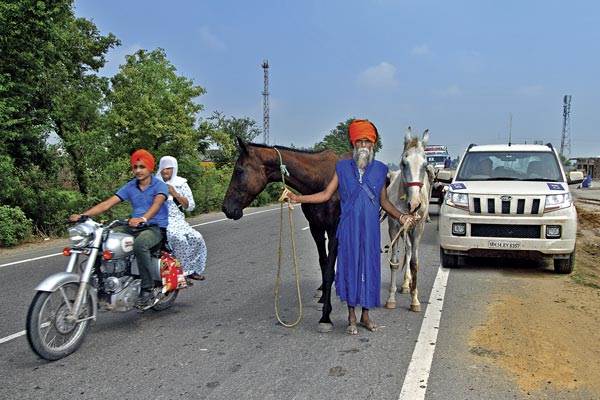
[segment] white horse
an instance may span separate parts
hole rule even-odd
[[[404,148],[400,164],[400,170],[390,174],[390,184],[387,189],[389,200],[401,211],[415,213],[421,217],[413,229],[402,233],[400,237],[394,242],[389,250],[390,257],[391,281],[388,298],[384,307],[390,309],[396,308],[396,274],[400,265],[400,249],[405,243],[403,267],[405,271],[404,279],[401,289],[401,293],[406,293],[410,291],[411,297],[410,311],[420,312],[421,308],[418,296],[417,282],[419,245],[424,229],[428,213],[434,170],[428,166],[424,150],[429,138],[429,131],[425,130],[421,139],[412,136],[411,128],[408,127],[405,134]],[[388,218],[388,226],[390,241],[395,239],[402,227],[396,219]]]

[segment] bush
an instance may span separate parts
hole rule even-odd
[[[192,190],[196,206],[194,214],[204,213],[221,209],[222,205],[232,172],[232,167],[215,168],[213,167],[204,167],[201,172],[198,181],[193,185]]]
[[[32,221],[28,219],[20,208],[16,207],[4,206],[0,206],[0,247],[13,246],[30,237],[32,228]]]

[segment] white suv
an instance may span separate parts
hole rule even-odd
[[[439,223],[440,256],[443,267],[453,267],[458,264],[459,256],[550,257],[554,259],[554,270],[559,273],[569,273],[573,270],[577,224],[577,216],[568,185],[581,182],[584,175],[580,172],[571,172],[566,176],[553,145],[470,145],[464,153],[454,178],[444,171],[440,171],[437,180],[449,183],[440,212]]]

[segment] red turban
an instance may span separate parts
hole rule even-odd
[[[132,154],[130,160],[132,168],[137,161],[142,161],[148,170],[153,171],[155,164],[155,158],[151,153],[146,150],[142,149],[138,149]]]
[[[378,134],[375,125],[367,120],[354,119],[349,126],[349,135],[350,141],[354,147],[355,141],[362,139],[366,139],[374,143],[376,142]]]

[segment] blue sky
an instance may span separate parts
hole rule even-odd
[[[93,20],[103,33],[113,32],[122,42],[122,46],[110,52],[104,74],[114,75],[125,56],[139,49],[163,48],[179,72],[207,90],[197,101],[206,107],[201,116],[208,116],[215,110],[239,117],[253,117],[262,127],[262,59],[270,62],[271,144],[311,146],[340,122],[352,116],[371,119],[378,127],[384,147],[377,157],[386,162],[399,162],[405,127],[411,125],[418,133],[429,127],[433,144],[447,144],[453,156],[461,153],[469,143],[503,143],[507,141],[509,112],[513,117],[512,131],[515,142],[542,140],[560,145],[563,94],[572,94],[571,133],[571,156],[600,155],[600,1],[404,1],[382,0],[346,1],[155,1],[77,0],[75,4],[76,14]]]

